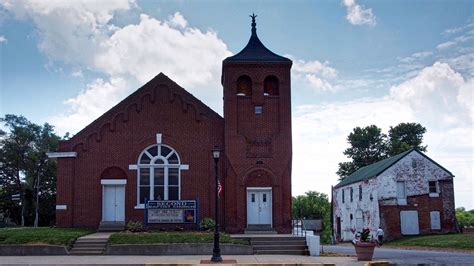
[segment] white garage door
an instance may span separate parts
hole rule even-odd
[[[419,230],[418,213],[415,209],[411,211],[401,211],[400,214],[401,234],[404,235],[417,235],[419,234]]]

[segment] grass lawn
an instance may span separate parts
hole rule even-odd
[[[109,239],[108,244],[149,244],[172,243],[213,243],[213,233],[199,232],[153,232],[149,233],[116,233],[112,235]],[[225,234],[220,234],[220,243],[229,243],[238,244],[249,245],[248,241],[244,240],[240,240],[232,239],[229,235]]]
[[[445,234],[443,235],[436,235],[414,236],[408,236],[397,239],[387,243],[387,245],[402,246],[416,246],[425,247],[446,248],[461,249],[470,250],[474,250],[474,234]]]
[[[95,231],[87,229],[69,228],[53,228],[41,227],[39,228],[6,228],[0,229],[0,245],[11,244],[42,244],[63,245],[69,247],[78,237],[89,234]]]

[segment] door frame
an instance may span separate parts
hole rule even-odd
[[[104,222],[105,212],[105,187],[108,186],[123,186],[124,188],[124,204],[123,208],[124,216],[124,223],[126,219],[126,211],[125,213],[126,207],[126,188],[127,180],[125,179],[101,179],[102,193],[102,204],[101,208],[102,208],[101,214],[102,212],[101,222]]]
[[[258,192],[262,191],[266,191],[270,193],[270,200],[271,198],[270,205],[270,225],[273,229],[273,193],[272,187],[247,187],[246,190],[246,198],[245,196],[246,202],[246,224],[247,228],[249,224],[248,222],[250,220],[248,219],[249,209],[249,201],[248,203],[249,196],[249,192],[253,191],[254,192],[258,191]]]

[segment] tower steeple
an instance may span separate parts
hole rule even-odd
[[[255,18],[258,16],[253,13],[252,15],[248,15],[252,18],[252,25],[251,23],[252,28],[251,30],[252,34],[253,35],[251,36],[256,35],[256,25]]]
[[[249,40],[246,46],[238,53],[233,56],[226,58],[223,62],[224,65],[235,62],[237,63],[242,62],[248,63],[251,62],[261,62],[282,63],[291,64],[292,62],[291,60],[285,57],[278,55],[274,53],[264,46],[257,36],[255,18],[256,20],[257,15],[253,14],[249,16],[252,18],[251,29],[251,35]]]

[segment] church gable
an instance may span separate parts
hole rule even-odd
[[[87,151],[90,145],[95,142],[100,143],[106,134],[113,134],[117,129],[126,125],[132,117],[138,116],[146,108],[160,109],[164,105],[175,105],[172,109],[180,109],[175,111],[184,115],[199,124],[204,120],[215,119],[223,121],[222,117],[168,77],[162,73],[160,73],[147,83],[119,103],[94,121],[67,141],[63,141],[60,146],[62,150],[78,150]],[[143,118],[139,119],[146,123]],[[153,117],[148,118],[153,120]],[[147,122],[152,124],[152,121]]]

